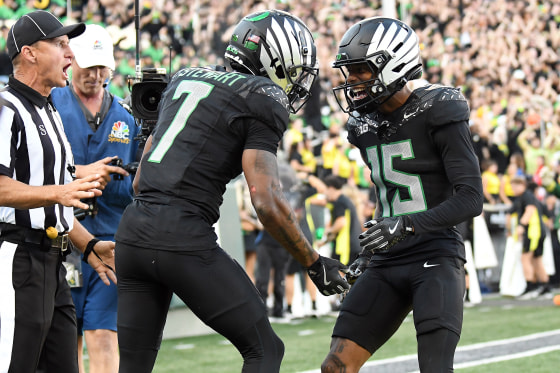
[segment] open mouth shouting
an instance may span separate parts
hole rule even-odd
[[[358,87],[349,90],[349,94],[353,101],[358,101],[368,97],[368,96],[367,92],[365,88],[356,88]]]
[[[71,64],[67,64],[69,65],[64,66],[62,71],[65,79],[67,80],[69,79],[68,70],[70,68]]]

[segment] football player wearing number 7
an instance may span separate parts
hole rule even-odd
[[[308,100],[310,88],[318,73],[315,47],[311,32],[299,19],[287,13],[271,10],[248,15],[235,28],[225,55],[233,71],[222,68],[186,68],[175,73],[162,96],[156,128],[148,141],[134,183],[137,197],[126,209],[116,235],[116,261],[118,281],[118,309],[117,324],[120,353],[120,373],[152,372],[173,292],[206,324],[230,340],[243,356],[243,372],[279,372],[284,350],[283,344],[270,325],[265,304],[244,270],[218,244],[214,228],[227,184],[243,171],[259,219],[269,233],[303,265],[321,292],[326,295],[344,292],[349,286],[339,272],[346,268],[336,260],[320,256],[306,239],[298,224],[298,219],[285,198],[279,181],[276,152],[289,120],[289,113],[295,113]],[[221,216],[225,224],[237,216]]]
[[[374,219],[365,224],[367,230],[360,235],[362,253],[350,266],[347,277],[352,286],[343,303],[332,334],[331,349],[322,366],[322,372],[356,372],[394,334],[411,310],[417,335],[419,368],[423,372],[452,372],[455,349],[460,337],[463,315],[463,297],[465,293],[465,246],[455,225],[480,214],[483,206],[482,182],[477,158],[473,150],[469,128],[469,108],[466,100],[457,88],[427,85],[412,90],[406,83],[420,77],[422,70],[418,37],[410,27],[396,19],[376,17],[361,21],[349,28],[342,38],[333,67],[340,69],[345,79],[344,84],[333,89],[342,109],[351,115],[347,125],[349,142],[358,147],[364,160],[370,167],[378,201]]]

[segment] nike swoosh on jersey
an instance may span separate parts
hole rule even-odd
[[[426,261],[423,266],[424,268],[428,268],[438,266],[441,264],[428,264],[428,261]]]
[[[419,110],[417,107],[416,110],[412,112],[408,113],[404,113],[403,116],[404,119],[408,119],[408,118],[417,114]]]

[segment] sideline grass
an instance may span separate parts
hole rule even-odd
[[[492,307],[481,305],[465,310],[465,320],[460,346],[500,339],[516,337],[560,328],[560,307],[553,305],[548,306]],[[241,357],[235,348],[219,335],[212,335],[184,338],[164,341],[154,368],[154,373],[237,373],[241,371]],[[318,319],[307,319],[295,324],[272,324],[275,330],[285,343],[286,351],[281,370],[282,373],[294,373],[318,368],[329,349],[330,335],[335,318],[325,316]],[[463,373],[483,372],[487,373],[556,372],[560,364],[560,353],[549,353],[528,358],[457,370]],[[389,342],[375,354],[375,360],[416,353],[415,333],[411,318],[409,317]]]

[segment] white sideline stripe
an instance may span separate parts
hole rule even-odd
[[[555,351],[560,350],[560,345],[551,346],[535,349],[519,353],[504,355],[498,357],[481,359],[463,363],[454,364],[454,369],[459,369],[466,368],[494,363],[504,361],[522,358],[543,354]],[[407,373],[420,373],[420,371],[413,371]]]
[[[512,359],[533,356],[558,350],[560,350],[560,345],[556,345],[543,348],[536,349],[514,354],[504,355],[497,357],[472,361],[463,363],[454,364],[454,368],[464,368]],[[560,335],[560,329],[550,331],[532,334],[524,336],[479,343],[466,346],[458,347],[456,351],[466,351],[488,347],[536,339],[556,335]],[[386,364],[399,362],[417,358],[417,354],[412,354],[410,355],[404,355],[392,358],[384,359],[365,363],[363,367],[372,367]],[[317,369],[300,372],[298,373],[321,373],[320,369]],[[412,373],[416,373],[419,371],[411,372]]]
[[[554,345],[556,346],[551,346],[529,350],[524,352],[506,355],[498,356],[500,357],[489,358],[462,363],[453,365],[455,369],[466,368],[480,365],[493,363],[507,360],[516,359],[538,355],[560,350],[560,345]]]
[[[475,349],[494,346],[512,343],[526,341],[556,335],[560,335],[560,329],[549,331],[538,333],[536,333],[524,336],[492,341],[479,343],[470,345],[464,346],[457,348],[457,351],[467,351]]]

